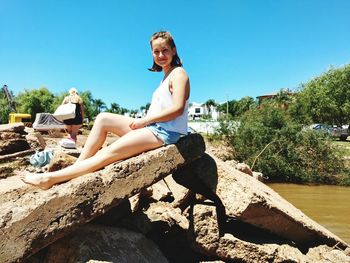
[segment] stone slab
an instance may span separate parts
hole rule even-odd
[[[189,163],[203,155],[205,150],[205,144],[203,138],[197,134],[192,134],[183,138],[175,145],[169,145],[108,166],[105,169],[76,178],[70,181],[53,187],[48,190],[44,190],[22,183],[19,178],[9,178],[0,180],[0,185],[13,184],[8,187],[0,187],[0,231],[1,235],[0,246],[0,262],[20,262],[49,244],[69,233],[77,227],[102,214],[110,208],[119,204],[122,200],[135,194],[144,188],[149,186],[175,171],[179,167]]]

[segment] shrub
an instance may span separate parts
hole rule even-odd
[[[345,170],[339,149],[332,145],[328,136],[308,129],[303,129],[302,125],[298,124],[289,116],[285,110],[271,106],[265,105],[263,108],[250,110],[240,118],[240,126],[236,129],[222,129],[218,131],[222,138],[226,139],[233,149],[233,158],[237,160],[249,164],[255,170],[261,172],[273,181],[280,181],[306,183],[322,183],[333,184],[337,182],[340,174],[344,174]],[[226,123],[224,127],[230,127]]]

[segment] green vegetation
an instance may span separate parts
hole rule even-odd
[[[11,111],[10,107],[7,101],[6,96],[3,90],[1,88],[0,91],[0,124],[3,123],[8,123],[8,118],[9,114]]]
[[[284,109],[266,105],[262,108],[249,111],[240,118],[241,123],[236,132],[230,135],[229,142],[233,149],[233,158],[248,164],[256,171],[261,171],[273,181],[281,181],[301,183],[324,183],[331,184],[338,183],[337,175],[344,174],[345,168],[341,158],[342,154],[332,143],[330,139],[324,134],[305,129],[288,115]]]
[[[337,141],[332,141],[332,145],[333,143],[334,147],[336,147],[343,153],[345,157],[349,157],[350,159],[350,141],[346,140],[348,141],[343,141],[335,140]]]
[[[227,114],[228,114],[227,118],[235,118],[240,116],[247,111],[251,109],[256,107],[257,105],[253,98],[248,96],[247,96],[237,101],[235,100],[226,101],[228,102],[218,105],[218,110]]]
[[[29,113],[32,117],[32,122],[34,122],[37,113],[47,112],[52,114],[58,106],[62,103],[64,97],[68,95],[68,92],[64,92],[59,94],[52,94],[45,86],[37,89],[27,89],[12,98],[14,98],[18,113]],[[85,117],[92,121],[101,111],[123,114],[128,112],[131,114],[137,114],[138,110],[129,110],[120,106],[120,105],[114,102],[109,107],[100,99],[95,99],[90,91],[84,91],[79,93],[80,96],[83,100]],[[11,110],[5,95],[2,89],[0,89],[0,106],[2,110],[0,112],[0,124],[8,123],[8,117]],[[141,107],[140,110],[148,109],[150,105],[148,102],[146,105]]]
[[[298,94],[295,96],[295,100],[291,107],[290,111],[295,119],[302,123],[324,123],[332,125],[333,124],[340,125],[349,124],[350,120],[350,65],[347,65],[339,69],[332,68],[323,74],[311,80],[307,83],[300,86]]]
[[[264,101],[259,105],[251,103],[240,112],[234,110],[230,117],[222,121],[216,135],[212,136],[212,139],[223,139],[232,147],[232,158],[248,164],[256,171],[260,171],[272,181],[303,183],[332,184],[350,185],[350,167],[344,160],[344,156],[349,156],[350,148],[341,147],[325,134],[306,128],[311,123],[344,124],[349,122],[350,114],[350,64],[340,69],[331,69],[320,76],[301,86],[298,93],[293,96],[282,90],[275,98]]]

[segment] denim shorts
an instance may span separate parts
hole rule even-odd
[[[181,133],[170,131],[168,131],[163,128],[156,123],[154,123],[152,124],[145,127],[145,128],[149,129],[156,137],[163,141],[164,145],[173,144],[177,142],[180,138],[182,135]]]

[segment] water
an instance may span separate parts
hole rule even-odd
[[[291,184],[269,184],[270,187],[312,219],[326,228],[349,244],[350,244],[350,187],[330,186],[310,186]]]

